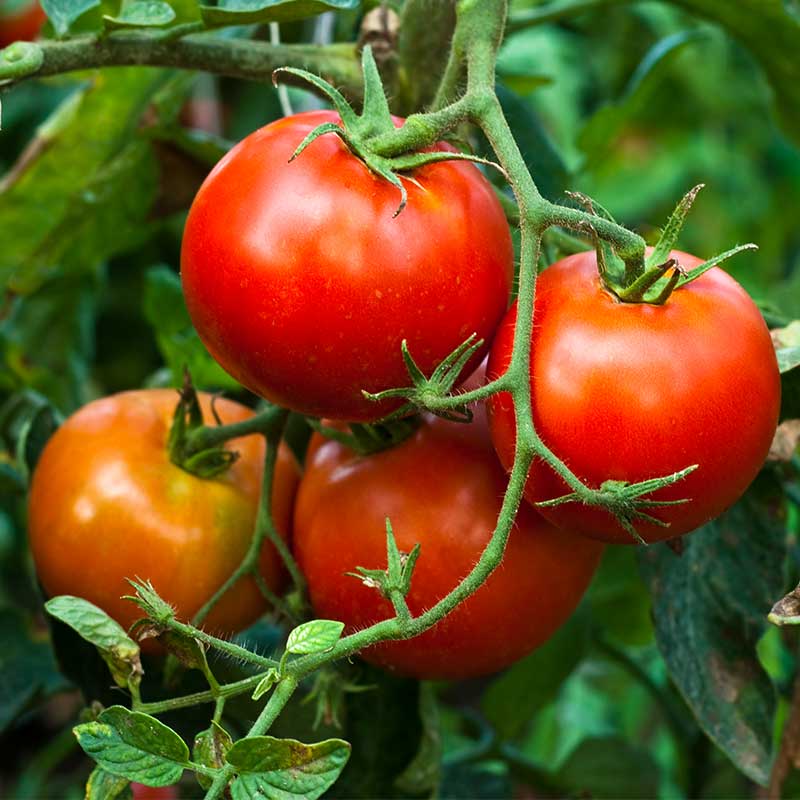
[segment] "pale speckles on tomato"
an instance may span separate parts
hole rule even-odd
[[[376,289],[375,292],[375,296],[379,299],[381,299],[383,296],[383,292],[380,290]]]

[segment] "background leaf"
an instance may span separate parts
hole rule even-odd
[[[768,475],[763,477],[735,507],[687,538],[683,555],[678,558],[664,543],[641,550],[641,567],[653,595],[653,610],[658,643],[672,677],[704,730],[744,773],[757,782],[766,784],[772,757],[772,734],[776,692],[758,659],[755,646],[766,628],[766,614],[783,590],[782,564],[786,551],[785,521],[779,489]]]

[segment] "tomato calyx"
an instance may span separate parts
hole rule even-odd
[[[578,502],[603,508],[615,517],[623,528],[638,544],[648,545],[637,531],[633,523],[637,521],[648,522],[663,528],[668,528],[670,524],[646,512],[650,509],[680,505],[690,502],[691,497],[672,500],[656,500],[648,496],[660,489],[678,482],[698,468],[698,463],[667,476],[634,483],[624,481],[610,480],[603,482],[598,490],[584,493],[573,492],[548,500],[537,502],[536,507],[548,508],[572,502]]]
[[[617,256],[609,243],[600,240],[592,224],[587,222],[586,231],[594,242],[601,282],[605,289],[622,302],[655,305],[664,305],[673,292],[691,283],[709,270],[742,251],[759,249],[751,243],[735,247],[704,262],[689,272],[671,255],[693,203],[704,184],[698,184],[683,197],[671,215],[656,244],[645,260],[642,269],[631,269]],[[615,222],[610,213],[581,193],[568,193],[572,199],[584,206],[588,213]]]
[[[367,399],[376,402],[392,398],[404,398],[407,402],[383,420],[384,423],[407,415],[414,412],[427,411],[450,421],[468,423],[472,421],[473,414],[468,405],[453,406],[449,404],[440,406],[437,401],[442,400],[451,400],[451,392],[468,361],[484,344],[473,333],[440,363],[429,377],[424,374],[411,356],[405,338],[401,343],[402,356],[412,382],[410,386],[391,389],[376,393],[361,392]]]
[[[347,429],[326,425],[322,420],[306,416],[306,420],[311,428],[326,438],[341,443],[359,455],[370,455],[395,446],[411,436],[418,429],[421,420],[418,415],[412,415],[382,423],[348,423]]]
[[[364,79],[364,96],[362,113],[358,114],[337,89],[318,76],[304,70],[286,67],[273,71],[273,83],[277,85],[279,75],[285,73],[304,79],[315,86],[331,100],[342,121],[341,125],[331,122],[320,124],[306,136],[292,155],[290,162],[296,158],[316,139],[327,134],[337,135],[354,155],[364,163],[370,171],[394,185],[400,192],[400,203],[393,216],[397,216],[407,204],[407,191],[403,183],[403,179],[418,183],[410,173],[423,166],[441,161],[464,160],[490,165],[503,172],[502,168],[495,162],[467,153],[437,150],[421,152],[411,151],[389,156],[380,153],[375,145],[378,140],[383,141],[397,130],[393,120],[377,66],[370,46],[365,46],[362,52],[362,67]]]
[[[198,450],[192,446],[191,434],[204,426],[203,416],[196,390],[193,385],[187,370],[184,377],[184,384],[179,391],[179,400],[176,406],[168,437],[167,448],[170,460],[178,467],[200,478],[209,479],[224,473],[238,459],[239,454],[220,445],[216,445]]]
[[[377,589],[384,597],[392,602],[398,614],[408,614],[408,610],[405,604],[405,598],[409,592],[414,569],[420,553],[421,547],[419,543],[415,544],[411,551],[407,553],[399,551],[394,535],[390,519],[386,517],[387,556],[387,568],[383,570],[366,568],[357,566],[354,572],[348,572],[344,574],[360,580],[368,587]]]

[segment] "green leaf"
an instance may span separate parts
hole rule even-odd
[[[51,22],[58,36],[62,36],[67,33],[72,23],[89,10],[100,6],[102,0],[40,0],[41,5]]]
[[[796,142],[800,140],[800,82],[797,78],[796,56],[800,46],[800,19],[796,13],[791,13],[783,0],[693,0],[670,0],[673,4],[718,23],[741,42],[761,64],[777,96],[776,109],[783,126]]]
[[[630,120],[634,118],[650,105],[654,91],[660,86],[663,75],[670,66],[676,55],[686,46],[708,35],[702,30],[686,30],[668,36],[653,45],[634,71],[619,101],[603,106],[588,120],[579,136],[579,146],[594,164],[609,151],[618,134]]]
[[[265,694],[279,681],[280,677],[278,670],[274,668],[270,668],[262,679],[258,684],[252,694],[252,698],[255,702]]]
[[[6,314],[0,322],[0,390],[32,389],[42,394],[63,411],[71,412],[91,399],[87,390],[89,378],[89,364],[94,352],[94,327],[98,285],[97,277],[91,274],[59,276],[47,282],[37,293],[35,302],[27,302],[25,297],[16,297],[8,303]]]
[[[482,709],[487,719],[502,739],[513,739],[521,735],[538,712],[553,700],[559,688],[579,662],[588,649],[588,616],[584,610],[573,615],[565,625],[548,641],[528,656],[517,662],[492,682],[483,696]]]
[[[610,547],[605,550],[601,563],[587,594],[587,604],[590,610],[592,622],[604,637],[619,644],[631,646],[643,646],[653,641],[654,633],[651,612],[650,594],[637,569],[636,547]]]
[[[239,384],[224,371],[208,353],[192,325],[184,300],[179,277],[166,266],[156,266],[147,271],[145,278],[144,315],[155,331],[159,349],[171,373],[173,385],[181,385],[184,367],[188,367],[195,386],[204,389],[240,389]]]
[[[571,796],[589,796],[598,800],[639,800],[643,798],[654,798],[659,796],[659,771],[658,766],[648,751],[632,745],[621,738],[608,737],[583,740],[571,754],[556,776],[556,782],[567,790]]]
[[[720,517],[687,537],[683,556],[677,557],[664,543],[640,550],[641,568],[652,593],[657,642],[673,680],[693,712],[700,726],[744,774],[759,783],[766,784],[770,771],[775,697],[774,689],[756,654],[756,646],[766,627],[766,614],[783,589],[783,563],[786,551],[782,496],[779,487],[769,473],[762,476],[741,501]]]
[[[90,82],[67,98],[40,129],[19,161],[0,183],[0,230],[14,230],[14,236],[6,238],[0,252],[0,282],[17,293],[28,294],[53,274],[94,272],[103,261],[144,241],[152,232],[148,216],[158,188],[158,168],[151,145],[137,131],[137,125],[149,102],[169,75],[168,71],[121,68],[95,73]]]
[[[346,664],[346,672],[338,678],[366,690],[357,692],[341,691],[343,709],[340,716],[344,724],[343,736],[352,744],[352,755],[340,778],[328,793],[328,797],[349,800],[353,798],[388,798],[397,796],[398,787],[396,782],[408,769],[420,753],[426,725],[430,724],[430,719],[423,722],[420,717],[425,700],[421,697],[423,684],[415,680],[395,676],[375,667],[359,662],[351,666]],[[335,690],[331,698],[336,702]]]
[[[103,20],[107,29],[111,30],[123,28],[154,27],[162,27],[172,22],[176,16],[174,9],[166,2],[162,0],[135,0],[124,5],[120,14],[116,16],[104,15]]]
[[[213,721],[207,730],[203,731],[196,736],[193,747],[193,762],[212,768],[222,768],[226,762],[226,755],[233,743],[231,735],[217,723]],[[197,779],[201,787],[207,790],[214,781],[209,777],[196,772]]]
[[[77,632],[82,638],[96,647],[107,664],[116,683],[123,688],[127,688],[132,681],[138,683],[142,672],[139,656],[140,648],[126,633],[122,627],[101,609],[83,598],[64,595],[50,599],[44,606],[50,615],[64,623]]]
[[[39,694],[62,690],[65,686],[65,680],[60,674],[48,641],[43,637],[36,636],[19,612],[9,608],[0,611],[0,693],[0,731],[4,730],[28,705]]]
[[[346,764],[350,754],[350,745],[341,739],[331,739],[308,745],[292,739],[279,739],[268,736],[245,738],[234,744],[228,752],[227,761],[239,772],[239,777],[231,786],[232,800],[252,800],[263,797],[269,800],[316,800],[333,784]]]
[[[286,647],[287,652],[295,654],[302,654],[321,653],[332,649],[340,638],[344,628],[344,623],[330,620],[312,620],[293,629],[288,636]]]
[[[14,455],[16,468],[26,482],[48,440],[62,422],[62,417],[45,398],[34,391],[28,390],[11,395],[0,409],[0,435],[5,445]]]
[[[800,366],[800,346],[795,347],[777,349],[776,354],[780,372],[785,373]]]
[[[110,773],[100,767],[96,767],[90,775],[86,785],[85,800],[130,800],[132,793],[130,789],[130,783],[127,779]]]
[[[70,626],[87,641],[103,650],[113,650],[122,655],[138,655],[139,647],[126,633],[122,627],[104,611],[83,598],[63,595],[51,599],[44,604],[49,614]]]
[[[97,721],[79,725],[73,730],[82,749],[104,769],[112,774],[151,786],[167,786],[177,782],[187,767],[189,752],[186,745],[177,733],[153,717],[137,712],[132,712],[121,706],[114,706],[101,713]]]
[[[200,5],[202,20],[209,27],[295,21],[333,10],[351,10],[358,7],[360,0],[222,0],[216,6],[208,5]]]
[[[422,725],[422,734],[416,755],[394,782],[397,789],[405,796],[434,795],[441,781],[443,747],[439,708],[435,690],[432,682],[421,682],[419,690],[419,714]]]

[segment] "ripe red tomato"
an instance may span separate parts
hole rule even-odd
[[[0,6],[0,48],[4,48],[14,42],[22,40],[28,41],[36,39],[47,18],[45,13],[37,0],[10,0],[5,0]]]
[[[179,797],[176,786],[156,787],[151,787],[138,783],[131,783],[130,785],[132,792],[133,800],[175,800]]]
[[[776,428],[780,399],[780,380],[773,346],[759,310],[739,284],[719,267],[674,292],[663,306],[621,303],[600,285],[594,251],[564,258],[544,271],[537,289],[530,370],[534,422],[544,442],[587,484],[596,488],[607,479],[634,482],[664,476],[697,463],[699,467],[683,480],[652,495],[655,500],[691,499],[689,503],[646,510],[671,526],[666,528],[636,520],[635,527],[646,541],[658,541],[687,533],[717,516],[739,498],[763,464]],[[609,542],[634,543],[632,538],[608,512],[576,503],[541,509],[541,513],[561,527]],[[511,466],[516,432],[511,396],[501,393],[489,401],[491,431],[496,450],[507,469]],[[535,461],[525,495],[533,503],[567,494],[568,488],[546,464]],[[503,374],[510,360],[516,305],[508,313],[495,338],[489,362],[490,378]],[[696,267],[702,260],[684,253],[671,253],[686,269]]]
[[[212,480],[203,480],[184,471],[169,461],[166,442],[177,394],[170,390],[141,390],[122,393],[94,401],[70,417],[48,442],[34,472],[29,500],[29,538],[38,575],[48,595],[73,594],[97,604],[126,628],[142,615],[138,607],[120,597],[132,593],[126,578],[146,579],[185,618],[191,618],[240,563],[250,542],[257,511],[264,449],[262,437],[252,436],[231,441],[228,446],[241,454],[229,470]],[[253,579],[240,581],[216,604],[203,625],[210,631],[236,632],[254,621],[266,607]],[[298,474],[289,450],[280,449],[273,494],[276,526],[288,536]],[[260,565],[268,584],[277,590],[283,582],[283,570],[273,546],[265,544]],[[253,412],[235,402],[219,399],[214,405],[224,423],[247,419]],[[205,419],[212,419],[209,395],[199,396]]]
[[[290,164],[289,159],[306,135],[320,123],[341,121],[332,111],[314,111],[280,119],[244,139],[217,165],[198,192],[186,223],[181,260],[183,286],[192,320],[209,351],[228,372],[259,395],[306,414],[353,421],[375,420],[397,407],[387,402],[376,404],[364,399],[360,390],[379,391],[410,383],[399,349],[403,338],[426,375],[473,332],[488,342],[507,307],[513,271],[513,253],[507,223],[491,187],[474,165],[456,161],[420,167],[407,181],[408,206],[395,218],[400,196],[397,188],[371,173],[334,134],[320,137]],[[461,375],[468,376],[482,358],[486,348],[473,357]]]
[[[341,444],[314,436],[297,498],[293,549],[308,582],[313,607],[318,616],[344,621],[350,633],[393,615],[392,606],[378,591],[345,574],[359,567],[386,569],[385,516],[390,518],[399,549],[408,553],[417,542],[422,546],[406,602],[415,616],[432,607],[468,574],[491,537],[507,481],[492,449],[485,420],[478,417],[469,426],[429,418],[413,436],[392,449],[361,458]],[[519,659],[548,638],[576,607],[596,568],[602,545],[555,529],[524,503],[509,539],[503,562],[478,591],[431,629],[410,640],[381,643],[361,653],[366,660],[403,674],[420,678],[465,678],[491,673]]]

